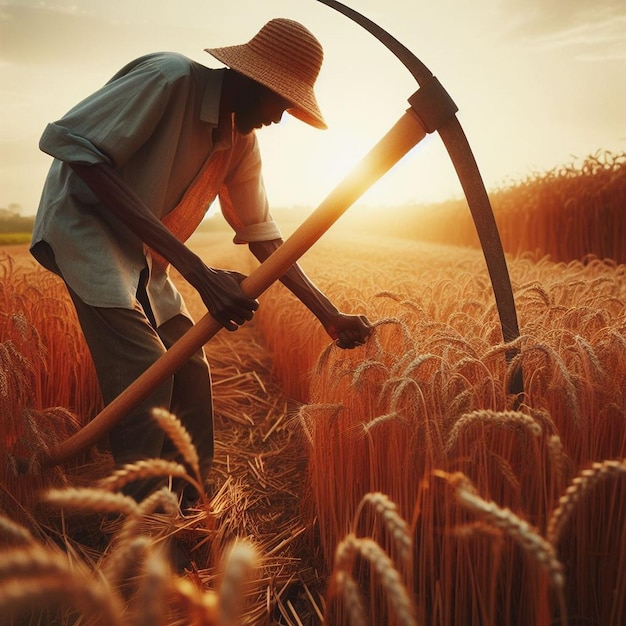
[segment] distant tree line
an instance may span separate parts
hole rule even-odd
[[[32,232],[34,221],[34,216],[22,216],[19,212],[18,207],[11,204],[9,208],[4,208],[0,207],[0,233],[4,234],[13,233],[27,233]]]

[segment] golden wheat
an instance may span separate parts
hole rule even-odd
[[[121,606],[109,588],[90,575],[86,570],[77,563],[70,563],[67,557],[51,549],[45,549],[38,545],[32,545],[3,552],[0,562],[0,607],[5,615],[13,611],[27,611],[40,605],[41,601],[55,604],[71,602],[81,613],[92,618],[93,622],[116,626],[123,623]]]
[[[161,549],[156,548],[149,551],[143,565],[143,569],[140,579],[139,589],[135,603],[135,614],[134,625],[139,626],[160,626],[167,623],[168,613],[167,602],[171,585],[172,574],[167,560]]]
[[[553,545],[547,541],[526,521],[521,519],[509,510],[498,507],[495,503],[486,501],[476,494],[474,489],[467,477],[460,473],[452,475],[443,475],[455,489],[455,495],[457,499],[463,506],[472,511],[488,522],[503,530],[535,560],[548,574],[554,587],[561,590],[565,583],[562,563],[558,559]]]
[[[138,511],[138,506],[134,498],[117,493],[110,493],[109,491],[90,488],[66,488],[49,490],[43,495],[43,501],[50,503],[62,508],[79,511],[84,510],[101,513],[118,513],[130,516]]]
[[[197,451],[191,440],[191,437],[178,418],[168,411],[161,408],[153,408],[151,413],[153,418],[172,441],[178,451],[193,472],[198,482],[201,482],[200,476],[199,459]]]
[[[334,573],[333,581],[335,588],[331,591],[332,597],[337,597],[342,599],[345,606],[346,622],[347,626],[368,626],[369,622],[362,596],[357,583],[349,571],[343,570],[339,570]]]
[[[189,476],[185,467],[178,463],[160,459],[147,459],[128,464],[117,470],[111,475],[100,481],[100,488],[109,491],[115,491],[120,489],[132,482],[149,478],[172,477],[184,478],[193,483],[197,482]]]
[[[245,610],[248,623],[268,623],[272,604],[286,622],[302,623],[288,597],[296,579],[321,620],[314,596],[325,584],[337,546],[350,531],[380,535],[381,548],[397,557],[398,547],[383,518],[368,503],[354,519],[365,494],[378,492],[397,504],[397,515],[410,521],[414,566],[403,583],[427,624],[447,626],[463,623],[547,626],[558,618],[548,577],[534,559],[545,546],[538,541],[572,475],[605,459],[623,459],[626,453],[626,428],[623,383],[626,366],[626,267],[614,260],[576,254],[591,230],[571,223],[561,229],[557,206],[530,220],[518,210],[516,235],[534,229],[544,250],[508,259],[523,336],[514,344],[521,354],[510,361],[510,345],[504,345],[489,280],[481,254],[473,250],[349,235],[320,242],[303,263],[340,309],[368,315],[376,327],[369,343],[349,353],[338,349],[305,309],[278,285],[265,296],[252,324],[209,344],[210,362],[229,363],[215,380],[217,443],[213,472],[215,528],[203,528],[196,518],[179,518],[172,494],[162,501],[163,516],[144,500],[144,513],[129,515],[120,527],[126,531],[96,565],[100,577],[122,545],[139,567],[173,533],[192,533],[216,555],[232,536],[260,537],[259,549],[271,557],[263,572],[268,594],[251,592]],[[34,482],[18,474],[14,460],[48,444],[48,437],[67,438],[61,428],[71,420],[47,407],[65,406],[85,424],[101,403],[89,357],[68,297],[58,279],[11,260],[0,264],[0,341],[6,344],[0,382],[9,415],[0,428],[0,441],[13,447],[2,468],[2,510],[24,501]],[[561,511],[559,558],[570,567],[562,589],[570,612],[583,622],[621,625],[626,606],[626,543],[622,485],[612,484],[593,493],[593,505],[573,516],[570,503]],[[187,623],[216,623],[217,593],[191,592],[174,577],[168,590]],[[490,506],[478,526],[467,521],[478,514],[457,503],[443,481],[431,480],[432,472],[465,472]],[[484,411],[500,414],[518,410],[532,418],[542,433],[535,437],[531,428],[456,426],[462,416]],[[274,371],[288,397],[305,404],[293,420],[279,408],[277,418],[264,417],[287,403],[280,391],[258,375],[270,362],[260,343],[272,354]],[[596,229],[616,250],[623,248],[622,212],[614,210],[610,229]],[[377,586],[367,606],[373,623],[385,623],[390,611]],[[141,592],[141,570],[126,562],[119,583],[129,593]],[[519,399],[507,396],[508,383],[517,366],[523,369],[526,387]],[[206,587],[219,583],[219,571],[211,565],[192,579]],[[536,534],[528,549],[511,550],[512,535]],[[337,589],[364,581],[355,571],[338,575]],[[596,179],[609,186],[624,179],[622,166]],[[319,537],[314,568],[302,546]],[[569,187],[576,208],[580,224],[587,224],[575,187]],[[341,275],[327,262],[341,254]],[[202,315],[205,310],[195,293],[189,301]],[[509,513],[535,526],[512,525]],[[506,530],[494,524],[504,513],[509,517]],[[45,535],[47,531],[29,518],[29,528]],[[572,251],[578,260],[558,264],[548,258],[571,258]],[[547,184],[567,186],[557,175]],[[556,578],[557,565],[544,568]],[[603,215],[596,204],[588,214]],[[463,225],[459,219],[445,236]],[[212,263],[218,248],[210,246]]]
[[[238,623],[244,607],[245,589],[259,565],[259,554],[256,547],[247,541],[238,540],[233,543],[225,554],[222,569],[223,573],[218,592],[219,596],[219,605],[220,619],[223,626],[234,626]]]
[[[460,434],[464,430],[476,424],[481,424],[487,426],[493,425],[504,428],[513,429],[520,427],[527,430],[534,436],[539,437],[543,432],[541,427],[532,416],[520,411],[507,411],[497,412],[489,410],[477,410],[460,416],[448,433],[445,444],[446,451],[450,452],[456,444]]]
[[[405,626],[417,626],[414,605],[404,584],[391,559],[376,542],[368,538],[358,538],[352,534],[348,534],[338,545],[335,557],[335,572],[351,572],[357,554],[363,557],[371,566],[387,598],[390,609],[396,617],[399,623]]]
[[[28,529],[12,520],[4,515],[0,514],[0,535],[3,543],[5,542],[11,544],[29,544],[34,541],[32,534]]]
[[[583,470],[575,477],[567,488],[565,494],[559,498],[558,506],[554,511],[549,521],[547,533],[548,540],[554,545],[558,544],[561,531],[571,516],[578,502],[592,489],[600,482],[612,477],[626,473],[626,460],[606,460],[605,461],[593,463],[591,467]]]
[[[398,513],[397,505],[391,501],[389,497],[379,492],[365,494],[355,514],[354,529],[355,533],[360,515],[365,507],[370,506],[382,520],[384,526],[387,530],[392,538],[398,554],[403,561],[408,563],[412,553],[412,540],[409,527],[405,520]]]

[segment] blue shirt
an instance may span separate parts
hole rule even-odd
[[[219,108],[224,70],[212,70],[176,53],[155,53],[137,59],[118,72],[106,85],[74,107],[60,120],[48,125],[40,141],[40,149],[54,157],[43,191],[35,222],[30,251],[43,264],[49,267],[40,245],[43,240],[51,246],[64,279],[83,301],[93,306],[133,308],[139,275],[146,264],[143,242],[104,208],[97,207],[99,200],[67,163],[95,164],[106,163],[114,167],[157,218],[161,219],[175,207],[213,150],[239,150],[238,167],[244,174],[227,175],[224,181],[229,201],[238,218],[237,243],[281,237],[271,218],[261,174],[261,160],[255,133],[244,136],[220,125]],[[160,324],[179,312],[186,312],[182,298],[166,274],[150,277],[149,294],[157,320]],[[207,198],[206,210],[214,198]]]

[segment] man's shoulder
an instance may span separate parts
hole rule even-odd
[[[157,72],[168,81],[175,82],[182,78],[191,77],[198,72],[198,64],[193,61],[184,55],[176,52],[155,52],[147,54],[132,61],[119,71],[115,78],[135,72]]]
[[[174,79],[182,76],[186,76],[190,74],[194,65],[191,60],[182,54],[174,52],[154,52],[138,59],[138,66],[143,66],[156,69],[166,76]]]

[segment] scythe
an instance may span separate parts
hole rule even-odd
[[[356,200],[429,133],[439,132],[453,161],[468,201],[483,249],[494,291],[505,343],[513,342],[519,335],[514,299],[501,243],[489,201],[479,172],[468,143],[456,117],[456,106],[439,82],[413,54],[384,30],[363,16],[338,2],[330,0],[317,0],[348,16],[375,36],[399,58],[416,79],[420,88],[409,100],[410,107],[389,131],[289,238],[265,261],[241,282],[242,291],[248,296],[256,299],[288,270]],[[222,328],[208,312],[156,362],[110,403],[90,422],[74,435],[42,455],[40,461],[43,466],[57,465],[73,457],[95,443],[123,417],[143,400],[160,384],[176,372],[192,355]],[[509,392],[517,394],[523,391],[522,375],[519,368],[511,379]],[[509,362],[518,352],[512,348],[505,353]]]
[[[455,114],[458,109],[435,76],[410,50],[378,25],[356,11],[334,0],[317,0],[323,4],[333,8],[364,28],[393,53],[417,81],[419,88],[409,99],[412,108],[427,133],[438,132],[450,156],[466,197],[482,248],[493,289],[502,330],[504,342],[508,344],[516,340],[520,335],[514,298],[504,252],[492,209],[480,172],[465,134]],[[517,395],[524,391],[522,367],[516,366],[512,374],[509,387],[509,393]],[[519,351],[516,347],[506,351],[507,362],[511,362]]]

